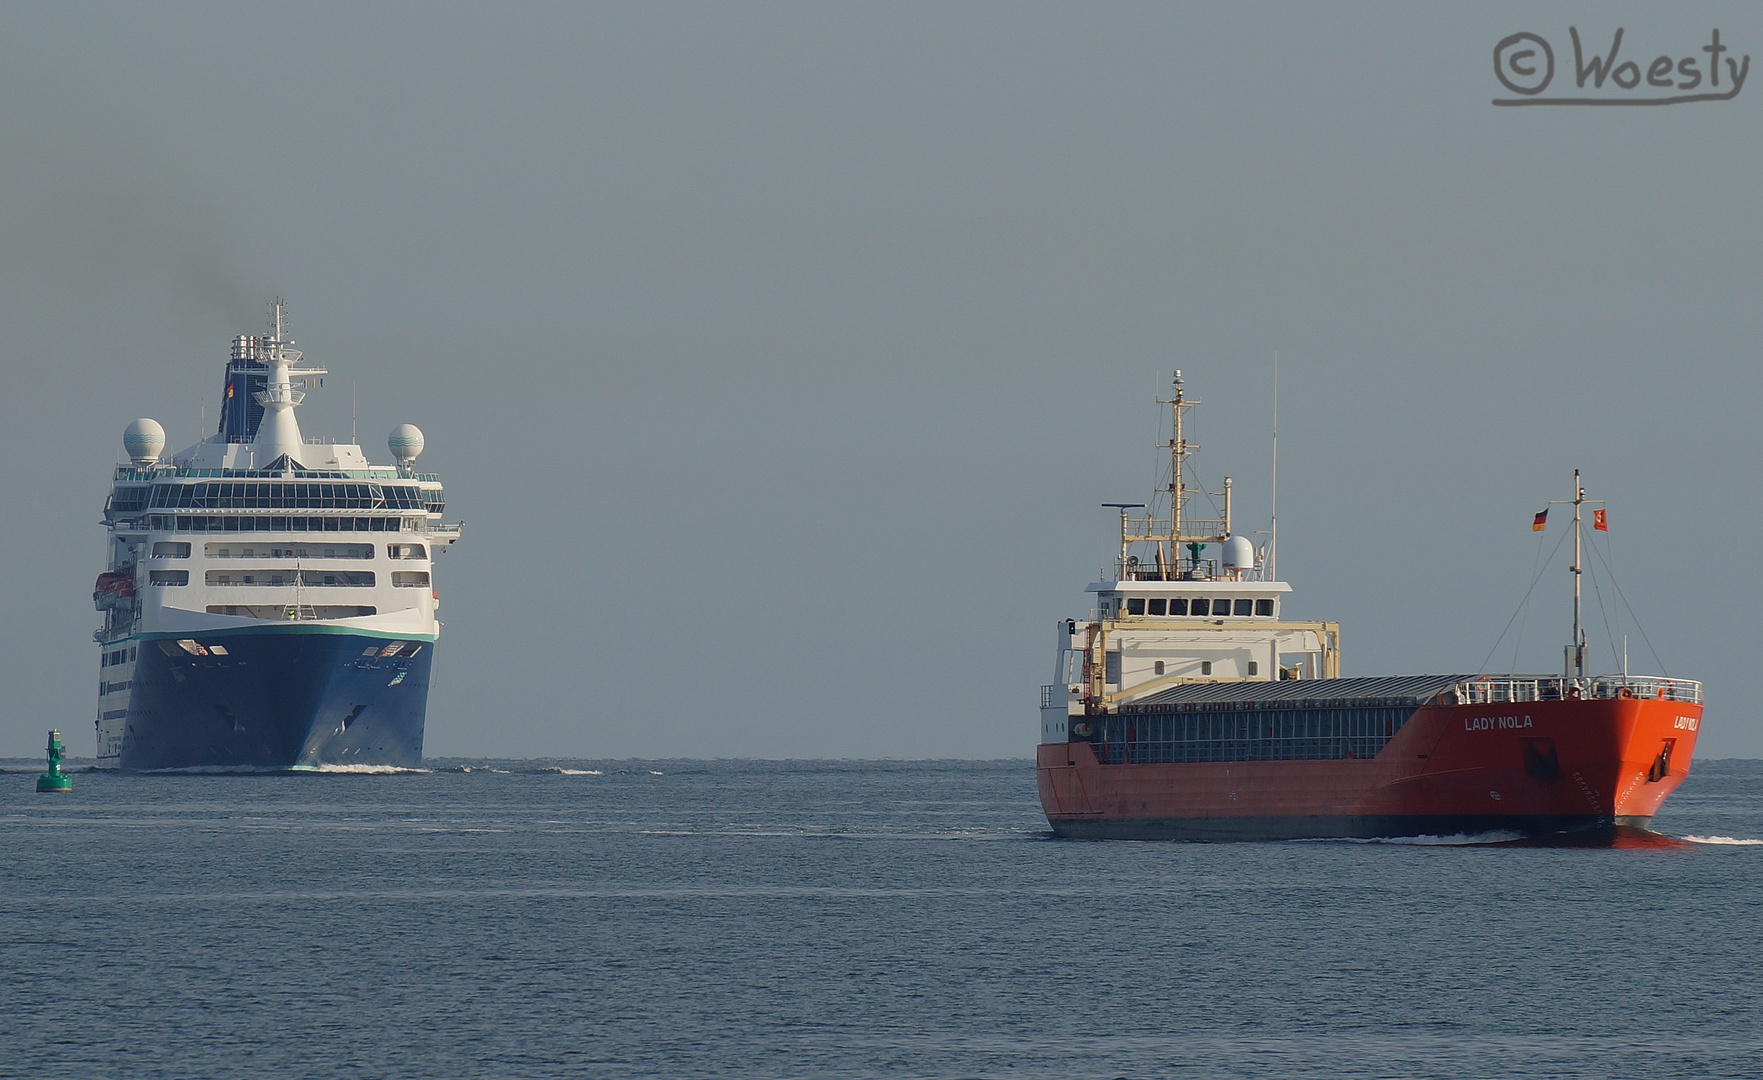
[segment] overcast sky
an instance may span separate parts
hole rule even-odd
[[[1594,667],[1608,671],[1626,633],[1632,669],[1705,680],[1709,702],[1700,755],[1763,757],[1748,627],[1760,604],[1760,275],[1759,83],[1731,100],[1653,108],[1495,107],[1494,43],[1521,30],[1554,43],[1557,93],[1574,78],[1570,26],[1602,51],[1623,26],[1623,56],[1705,58],[1711,35],[1763,65],[1763,10],[1750,6],[1581,3],[1564,5],[1128,4],[5,5],[0,31],[0,449],[8,464],[0,532],[0,755],[35,755],[52,724],[89,755],[97,673],[90,591],[105,550],[99,516],[126,422],[151,415],[182,448],[213,427],[230,336],[260,331],[271,295],[287,297],[298,345],[333,374],[301,410],[306,434],[347,436],[353,387],[362,442],[379,462],[394,424],[418,423],[466,537],[437,567],[444,622],[429,709],[428,754],[514,756],[998,757],[1031,755],[1056,620],[1088,610],[1082,590],[1109,557],[1113,519],[1097,504],[1149,494],[1161,388],[1180,366],[1194,395],[1202,476],[1233,475],[1243,530],[1267,527],[1273,355],[1280,361],[1280,568],[1294,588],[1287,615],[1341,621],[1347,675],[1558,668],[1571,614],[1560,555],[1491,661],[1540,555],[1530,516],[1570,492],[1573,468],[1610,507],[1609,557],[1633,617],[1603,578],[1586,596]]]

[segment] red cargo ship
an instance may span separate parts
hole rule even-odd
[[[1043,808],[1055,833],[1067,837],[1207,840],[1482,835],[1525,837],[1559,834],[1598,843],[1644,827],[1688,772],[1702,715],[1700,683],[1662,677],[1588,674],[1579,598],[1584,490],[1574,474],[1574,644],[1565,647],[1562,675],[1491,674],[1340,678],[1338,624],[1284,621],[1279,610],[1289,587],[1274,577],[1272,553],[1231,532],[1231,483],[1225,479],[1222,520],[1197,520],[1187,515],[1186,457],[1195,449],[1183,439],[1184,412],[1192,407],[1177,371],[1172,401],[1167,517],[1139,504],[1119,504],[1120,544],[1112,578],[1089,586],[1097,601],[1087,625],[1069,619],[1058,626],[1058,681],[1042,688],[1038,783]]]

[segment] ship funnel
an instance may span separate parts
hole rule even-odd
[[[148,417],[132,421],[125,429],[123,440],[125,450],[134,463],[141,467],[153,465],[158,461],[165,444],[165,434],[161,425]]]

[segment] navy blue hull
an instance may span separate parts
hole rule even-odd
[[[202,767],[293,768],[339,765],[417,766],[421,763],[424,723],[434,642],[409,641],[392,657],[380,655],[393,643],[389,638],[278,627],[264,630],[190,635],[202,656],[170,639],[140,641],[120,760],[122,769],[141,770]]]

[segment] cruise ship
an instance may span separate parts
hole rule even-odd
[[[1573,630],[1559,674],[1492,673],[1343,677],[1339,624],[1285,618],[1291,587],[1275,577],[1272,552],[1233,531],[1231,481],[1226,477],[1211,519],[1192,516],[1185,418],[1192,405],[1177,371],[1172,397],[1167,481],[1150,504],[1107,504],[1119,516],[1119,540],[1112,567],[1087,589],[1094,596],[1087,617],[1062,619],[1055,628],[1054,681],[1040,689],[1039,797],[1053,832],[1064,837],[1215,840],[1440,836],[1559,837],[1571,842],[1611,842],[1644,829],[1690,767],[1703,710],[1701,683],[1665,676],[1588,673],[1580,594],[1585,490],[1575,472],[1572,527]],[[1602,509],[1594,511],[1594,529],[1607,525]]]
[[[100,653],[95,752],[100,766],[127,770],[415,767],[421,763],[427,695],[440,628],[434,559],[461,537],[460,525],[443,524],[443,487],[436,476],[414,471],[425,441],[416,426],[402,423],[389,436],[392,465],[372,465],[357,444],[303,439],[295,414],[307,391],[321,384],[325,369],[307,365],[285,337],[286,307],[277,300],[268,335],[235,337],[228,362],[218,432],[163,461],[164,428],[151,419],[134,420],[123,433],[128,462],[117,466],[104,513],[109,552],[93,596],[104,623],[94,634]]]

